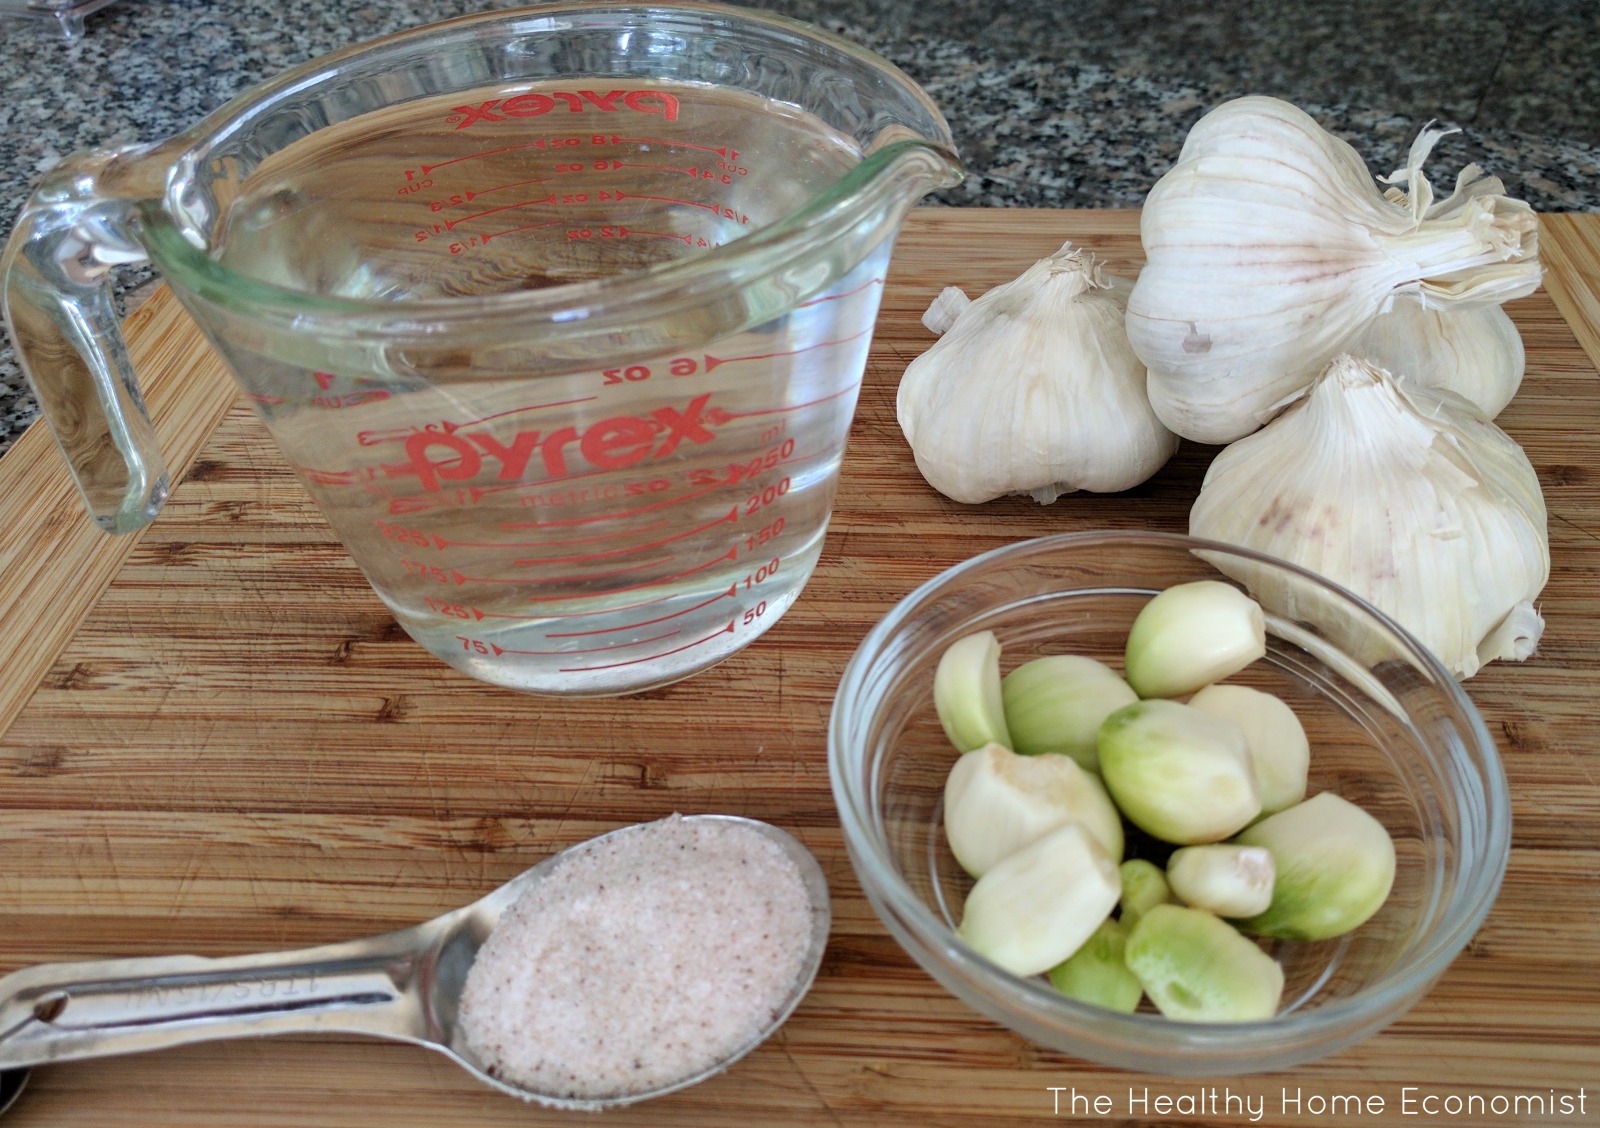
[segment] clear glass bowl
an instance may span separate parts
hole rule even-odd
[[[1373,1034],[1418,1001],[1480,926],[1498,891],[1509,853],[1510,805],[1504,773],[1485,725],[1458,684],[1420,644],[1366,602],[1300,568],[1227,545],[1158,533],[1105,532],[1064,535],[1017,543],[951,568],[909,595],[868,634],[845,671],[833,708],[829,738],[831,783],[854,868],[876,913],[913,958],[959,999],[1038,1044],[1102,1064],[1165,1074],[1199,1076],[1271,1071],[1325,1056]],[[1282,1009],[1272,1020],[1228,1025],[1173,1022],[1148,1009],[1126,1016],[1084,1005],[1056,994],[1046,980],[1012,976],[965,946],[954,933],[970,880],[954,862],[942,833],[942,790],[955,754],[941,731],[931,698],[935,666],[948,643],[975,630],[993,629],[1002,644],[1002,671],[1047,653],[1083,653],[1119,668],[1129,625],[1150,595],[1171,585],[1225,574],[1293,589],[1318,623],[1291,622],[1269,615],[1267,657],[1231,680],[1277,694],[1296,709],[1313,744],[1309,796],[1328,789],[1365,808],[1385,825],[1397,846],[1398,870],[1391,896],[1375,917],[1346,937],[1317,942],[1270,942],[1287,975]]]

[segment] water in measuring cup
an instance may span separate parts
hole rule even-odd
[[[450,383],[391,372],[308,371],[221,341],[276,438],[379,594],[412,636],[437,656],[485,681],[548,693],[616,693],[665,684],[719,661],[771,626],[797,596],[819,555],[886,267],[887,244],[842,279],[778,320],[709,345],[563,376]],[[587,280],[706,251],[789,214],[860,161],[854,142],[793,107],[708,87],[596,81],[498,88],[410,104],[311,135],[261,164],[236,199],[216,252],[230,267],[300,290],[374,298],[486,294]]]

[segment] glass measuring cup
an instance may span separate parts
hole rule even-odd
[[[3,263],[6,315],[24,367],[96,522],[117,533],[153,520],[169,485],[103,279],[111,265],[150,258],[228,363],[277,443],[397,621],[429,651],[481,680],[537,692],[605,695],[662,686],[725,658],[769,627],[796,598],[820,552],[894,235],[915,199],[960,177],[946,122],[904,74],[848,41],[776,16],[712,4],[557,5],[459,18],[330,55],[270,81],[168,142],[76,155],[47,176],[22,213]]]

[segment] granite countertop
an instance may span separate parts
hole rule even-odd
[[[1466,161],[1476,160],[1539,210],[1600,210],[1600,4],[1579,0],[1251,0],[1224,5],[1192,0],[1014,0],[994,5],[955,0],[765,0],[761,5],[830,28],[879,51],[920,81],[949,116],[970,175],[963,184],[929,201],[954,206],[1133,207],[1175,158],[1188,127],[1208,108],[1236,94],[1267,93],[1291,99],[1359,148],[1376,173],[1396,168],[1418,127],[1432,118],[1464,131],[1440,144],[1433,162],[1442,185]],[[0,20],[0,239],[4,239],[34,180],[57,159],[79,148],[157,139],[177,131],[268,76],[332,49],[417,24],[516,2],[449,0],[122,0],[89,17],[83,38],[67,42],[50,21]],[[8,343],[0,333],[0,452],[6,449],[37,412]],[[123,292],[149,278],[135,269],[119,279]]]

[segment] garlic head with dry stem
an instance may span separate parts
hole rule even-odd
[[[1131,488],[1153,475],[1176,450],[1177,440],[1157,419],[1146,398],[1144,368],[1129,346],[1123,322],[1129,283],[1102,273],[1093,254],[1067,247],[969,303],[958,289],[947,288],[923,319],[941,338],[908,366],[897,392],[897,417],[922,474],[935,489],[958,502],[978,503],[1011,493],[1027,493],[1046,504],[1075,489],[1109,493]]]
[[[1152,188],[1141,215],[1141,237],[1148,261],[1128,301],[1128,332],[1134,349],[1150,370],[1150,403],[1165,424],[1182,436],[1208,443],[1228,443],[1259,428],[1295,393],[1306,386],[1399,294],[1414,294],[1429,308],[1501,302],[1530,293],[1538,286],[1537,218],[1526,203],[1504,196],[1501,183],[1468,166],[1449,197],[1437,202],[1421,166],[1444,131],[1427,129],[1415,140],[1405,167],[1382,180],[1392,188],[1382,194],[1356,151],[1287,101],[1249,96],[1224,104],[1206,115],[1191,129],[1176,165]]]

